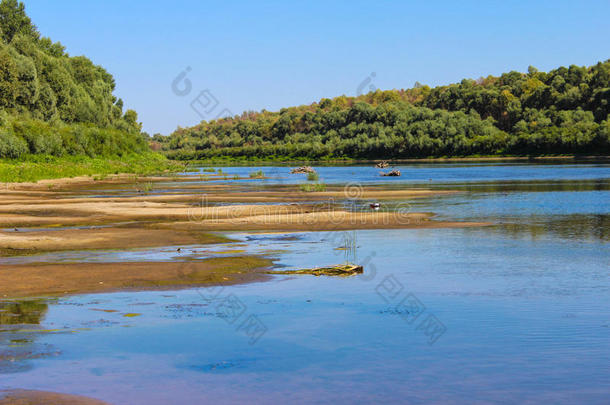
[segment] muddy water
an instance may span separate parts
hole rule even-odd
[[[3,303],[0,308],[0,389],[21,388],[81,394],[119,404],[268,403],[272,401],[304,403],[367,403],[385,401],[392,403],[606,403],[610,393],[610,248],[608,244],[610,205],[610,166],[602,165],[457,164],[402,166],[403,177],[383,184],[458,188],[464,193],[409,202],[413,211],[432,211],[442,218],[492,221],[495,226],[465,229],[371,230],[352,232],[305,232],[290,234],[231,234],[238,242],[212,246],[186,246],[124,251],[70,252],[7,259],[13,262],[130,261],[185,261],[247,252],[272,256],[279,268],[303,268],[339,263],[348,259],[365,265],[365,275],[344,279],[304,276],[276,276],[269,282],[220,288],[85,295],[52,300]],[[326,167],[319,170],[325,182],[383,182],[370,167]],[[261,170],[274,174],[266,183],[290,182],[284,167],[268,167]],[[227,174],[246,174],[259,168],[222,168]]]

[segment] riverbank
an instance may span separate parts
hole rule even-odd
[[[32,155],[19,159],[0,159],[0,183],[11,183],[34,182],[39,180],[48,179],[73,178],[79,176],[90,176],[97,180],[101,180],[111,175],[126,174],[148,175],[152,174],[177,172],[183,169],[185,164],[169,160],[157,153],[150,152],[141,154],[133,154],[120,157],[98,157],[94,158],[83,156],[67,156],[63,157]]]
[[[109,405],[108,403],[94,399],[81,396],[56,393],[52,392],[37,391],[29,390],[13,390],[9,391],[0,391],[0,405],[77,405]]]
[[[1,298],[8,299],[48,296],[54,297],[73,294],[94,293],[118,291],[158,290],[188,288],[194,286],[230,285],[262,281],[270,277],[266,272],[272,265],[271,260],[255,256],[238,256],[232,257],[211,258],[199,261],[185,262],[76,263],[44,264],[0,265],[0,282],[2,286]]]
[[[32,155],[19,160],[0,159],[0,187],[5,188],[14,184],[27,183],[43,184],[48,187],[70,184],[84,184],[92,181],[118,183],[134,176],[149,177],[158,174],[168,176],[185,171],[188,167],[212,165],[221,166],[248,166],[253,164],[278,165],[292,165],[296,166],[306,164],[322,166],[335,165],[373,165],[383,160],[380,159],[367,160],[361,159],[337,158],[318,160],[296,160],[289,158],[260,159],[247,157],[241,158],[225,158],[181,161],[169,160],[161,154],[152,152],[121,157],[97,158],[78,156],[57,157]],[[413,163],[453,163],[466,162],[470,163],[519,162],[530,162],[548,163],[556,161],[561,162],[605,162],[610,160],[610,156],[549,155],[551,156],[479,156],[457,157],[438,157],[403,159],[390,159],[389,164],[394,165]],[[200,175],[201,179],[223,177],[222,173],[206,172]]]
[[[0,228],[42,227],[59,228],[63,227],[111,225],[115,230],[85,230],[81,232],[95,233],[95,240],[99,242],[101,234],[115,233],[117,238],[121,238],[117,226],[150,230],[140,240],[154,239],[153,232],[165,229],[191,231],[240,231],[341,230],[351,229],[474,226],[485,225],[478,223],[433,222],[431,213],[414,213],[407,203],[393,211],[371,210],[365,200],[383,201],[416,199],[451,194],[451,190],[407,189],[387,189],[377,186],[359,187],[355,190],[332,185],[322,192],[303,192],[295,185],[243,190],[244,185],[220,184],[208,184],[191,177],[192,183],[187,185],[189,178],[183,177],[176,186],[164,185],[155,190],[156,178],[142,178],[142,182],[150,182],[152,195],[146,195],[134,188],[133,182],[119,178],[101,182],[79,178],[73,183],[63,179],[33,184],[12,184],[0,192]],[[73,231],[53,231],[53,237],[15,231],[0,233],[0,248],[43,249],[49,244],[65,243],[69,247]],[[112,186],[115,193],[104,198],[97,198],[95,189],[108,192],[107,186]],[[347,209],[340,201],[361,201],[357,209]],[[77,240],[86,248],[99,248],[104,246],[89,246],[86,239],[81,236]],[[49,242],[53,238],[59,238],[63,233],[68,233],[63,242]],[[24,243],[26,239],[34,240],[30,244]]]
[[[427,163],[492,162],[543,162],[560,161],[564,162],[569,161],[581,162],[602,161],[610,161],[610,156],[580,155],[506,155],[499,156],[495,155],[472,155],[474,156],[450,157],[452,156],[442,157],[400,158],[396,159],[392,158],[366,159],[342,158],[330,158],[313,160],[301,159],[295,159],[292,157],[277,157],[261,158],[253,156],[229,157],[224,157],[181,161],[187,163],[198,165],[220,165],[245,166],[255,164],[276,165],[294,165],[296,166],[305,164],[328,165],[362,165],[374,164],[385,160],[393,164],[408,163]]]
[[[197,176],[180,176],[168,184],[168,177],[143,177],[135,180],[128,176],[113,176],[102,181],[86,177],[40,181],[36,183],[11,183],[0,189],[0,256],[17,258],[10,264],[0,265],[0,282],[3,298],[89,293],[126,290],[180,288],[221,284],[249,283],[271,277],[264,272],[272,265],[271,259],[234,252],[238,256],[186,261],[156,262],[86,262],[76,263],[20,262],[18,258],[48,252],[172,247],[228,243],[233,241],[217,232],[237,231],[262,232],[331,231],[361,229],[418,229],[486,226],[485,222],[435,221],[432,212],[412,212],[408,200],[454,194],[451,190],[405,189],[370,186],[345,189],[339,186],[330,186],[324,192],[302,192],[297,185],[265,186],[248,186],[249,182],[215,184],[201,179]],[[382,201],[383,209],[374,210],[369,207],[368,200]],[[143,183],[152,185],[146,192],[133,185]],[[402,201],[401,206],[395,208],[393,201]]]

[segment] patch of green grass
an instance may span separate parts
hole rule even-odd
[[[203,167],[202,172],[207,173],[212,173],[216,172],[216,169],[212,168],[204,168]]]
[[[300,190],[304,192],[321,192],[326,191],[326,185],[323,183],[307,183],[305,184],[301,184],[300,186]]]
[[[319,174],[316,172],[310,172],[309,174],[308,172],[307,179],[309,181],[318,181],[319,179]]]
[[[262,170],[260,170],[256,171],[250,172],[249,177],[252,178],[263,178],[264,176],[264,174]]]
[[[103,180],[109,175],[121,173],[131,173],[139,175],[159,174],[169,172],[178,172],[183,168],[183,164],[169,160],[160,154],[149,152],[151,153],[135,154],[119,157],[98,157],[94,158],[83,156],[73,156],[57,157],[45,155],[30,155],[17,159],[0,159],[0,182],[33,182],[43,179],[70,178],[81,176],[95,176],[94,180]]]

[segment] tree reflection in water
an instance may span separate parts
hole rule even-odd
[[[36,327],[41,324],[48,309],[48,304],[42,300],[24,300],[20,301],[0,301],[0,374],[5,374],[26,371],[32,368],[31,360],[55,354],[56,350],[50,345],[37,343],[35,339],[43,333]]]

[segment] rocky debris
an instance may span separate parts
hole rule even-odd
[[[270,274],[307,274],[317,276],[335,276],[346,277],[354,275],[363,273],[363,266],[348,264],[342,264],[327,267],[323,267],[310,269],[294,270],[273,271],[267,272]]]
[[[395,169],[391,171],[386,173],[381,172],[381,176],[401,176],[401,172],[399,170]]]
[[[303,167],[295,168],[291,169],[291,174],[303,174],[314,173],[316,172],[314,168],[310,166],[301,166]]]

